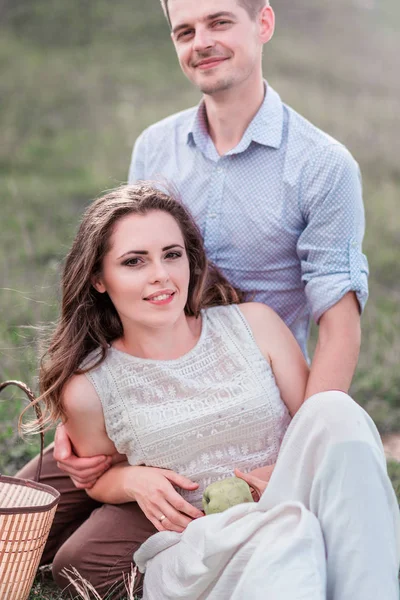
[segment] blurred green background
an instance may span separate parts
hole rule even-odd
[[[40,332],[56,318],[60,265],[72,239],[83,208],[102,191],[126,180],[132,146],[137,135],[150,123],[198,102],[199,96],[180,72],[158,0],[0,0],[0,381],[8,378],[23,379],[35,389]],[[400,5],[397,0],[274,1],[278,29],[264,52],[265,76],[286,103],[348,146],[358,161],[363,172],[367,230],[364,247],[370,261],[370,299],[362,321],[363,333],[362,351],[351,394],[371,413],[382,433],[400,430],[400,201],[400,80],[397,73],[400,53]],[[21,443],[16,432],[17,415],[24,402],[22,393],[13,391],[0,396],[0,471],[10,474],[38,448],[36,441]]]

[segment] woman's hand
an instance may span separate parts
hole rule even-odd
[[[193,491],[197,489],[198,484],[170,470],[153,467],[138,466],[129,468],[129,476],[125,486],[127,494],[131,493],[132,499],[136,500],[146,517],[151,521],[158,531],[175,531],[181,533],[193,519],[205,516],[202,512],[183,499],[181,495],[174,489],[174,485],[184,489]],[[165,519],[160,519],[165,515]]]
[[[256,469],[248,473],[244,473],[237,469],[234,470],[235,476],[244,480],[250,487],[254,489],[258,496],[258,498],[255,498],[253,493],[253,498],[256,502],[260,499],[267,486],[269,480],[276,465],[270,465],[260,468]]]

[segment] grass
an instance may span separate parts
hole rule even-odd
[[[67,598],[71,600],[71,596],[63,594],[53,582],[51,578],[50,567],[42,567],[39,571],[29,596],[28,600],[63,600]],[[73,585],[75,594],[72,600],[113,600],[112,591],[102,599],[100,596],[89,582],[83,579],[76,570],[71,570],[66,574]],[[140,600],[140,596],[134,595],[134,588],[136,573],[132,570],[131,575],[125,579],[126,597],[122,600]]]
[[[393,460],[388,460],[388,473],[391,480],[397,497],[400,504],[400,463]]]

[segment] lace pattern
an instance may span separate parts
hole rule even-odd
[[[126,454],[130,464],[160,467],[173,470],[199,483],[199,488],[193,492],[180,490],[185,499],[200,508],[202,494],[206,486],[215,481],[232,475],[235,466],[246,472],[275,462],[282,439],[290,421],[290,416],[282,400],[269,364],[261,354],[246,320],[237,305],[210,308],[202,311],[202,331],[199,341],[190,352],[176,360],[160,361],[139,358],[111,348],[105,361],[98,367],[88,372],[87,376],[94,386],[102,403],[107,433],[120,453]]]

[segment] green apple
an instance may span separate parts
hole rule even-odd
[[[235,477],[231,477],[210,484],[204,491],[202,501],[204,511],[206,515],[222,512],[231,507],[240,503],[253,502],[253,498],[248,484],[242,479]]]

